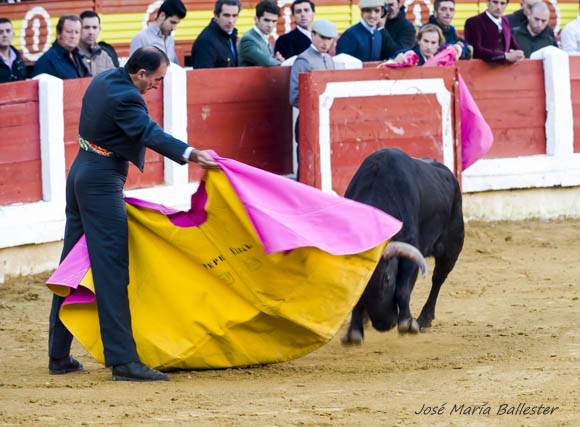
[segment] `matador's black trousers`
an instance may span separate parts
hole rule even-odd
[[[106,365],[111,366],[139,360],[132,333],[131,320],[127,290],[129,279],[128,231],[127,216],[123,195],[123,190],[129,167],[128,161],[113,157],[106,157],[80,149],[68,175],[66,187],[66,226],[61,262],[75,245],[81,236],[85,234],[94,282],[101,334]],[[49,356],[55,358],[66,357],[70,352],[72,337],[59,318],[59,311],[64,298],[54,295],[50,317],[49,334]]]

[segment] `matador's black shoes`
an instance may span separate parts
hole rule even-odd
[[[112,366],[112,379],[115,381],[136,381],[140,382],[151,381],[169,381],[169,377],[165,374],[149,367],[139,361],[135,361],[124,364]]]
[[[49,373],[52,375],[58,375],[83,370],[83,366],[81,362],[75,359],[70,355],[59,359],[53,358],[49,358]]]

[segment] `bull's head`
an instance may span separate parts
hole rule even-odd
[[[396,289],[396,279],[398,272],[399,258],[408,258],[417,264],[420,268],[423,276],[425,277],[427,272],[427,266],[424,258],[418,249],[409,244],[401,242],[390,242],[387,246],[379,263],[366,289],[366,309],[370,319],[374,328],[380,331],[386,331],[391,329],[397,325],[398,317],[398,310],[395,297]]]

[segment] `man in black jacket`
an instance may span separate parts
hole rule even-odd
[[[414,46],[416,39],[416,33],[415,26],[405,18],[406,9],[402,4],[404,0],[385,0],[385,5],[388,9],[388,13],[385,27],[382,31],[383,33],[388,32],[394,42],[394,47],[397,50],[406,49]],[[383,38],[385,38],[386,34],[383,34]],[[382,43],[386,45],[388,43]]]
[[[514,33],[518,27],[523,27],[525,28],[528,24],[528,20],[531,13],[531,8],[536,4],[543,0],[521,0],[521,8],[513,13],[505,15],[509,22],[512,33]],[[549,36],[555,39],[555,35],[552,28],[548,23],[547,29]]]
[[[14,34],[12,22],[7,18],[2,17],[0,20],[0,83],[26,79],[27,76],[26,67],[22,58],[17,49],[10,45],[14,38]]]
[[[239,0],[218,0],[214,7],[214,17],[209,24],[200,34],[193,44],[191,54],[193,68],[221,68],[238,66],[238,62],[236,46],[237,38],[237,30],[235,26],[238,16],[241,10],[241,4]]]
[[[45,73],[63,79],[79,78],[91,76],[90,71],[83,59],[78,47],[80,40],[82,26],[80,18],[75,15],[65,15],[60,17],[56,27],[57,37],[51,48],[44,53],[36,62],[34,68],[34,76]]]
[[[67,176],[66,199],[66,225],[61,263],[84,233],[91,264],[105,364],[112,367],[113,381],[167,381],[167,375],[150,368],[140,362],[132,332],[127,288],[129,280],[128,230],[127,214],[123,198],[123,188],[131,161],[142,171],[147,147],[181,164],[192,161],[205,168],[219,167],[207,152],[198,150],[164,132],[150,117],[142,95],[151,89],[156,89],[163,79],[169,64],[168,56],[157,47],[147,46],[135,51],[124,67],[102,72],[93,79],[83,98],[79,127],[79,150]],[[82,364],[70,356],[72,336],[58,317],[64,298],[54,294],[49,324],[49,374],[62,374],[82,370]]]

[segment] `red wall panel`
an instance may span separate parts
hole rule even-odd
[[[527,60],[517,65],[491,65],[479,60],[459,61],[457,67],[480,110],[485,119],[491,127],[494,135],[494,143],[484,158],[515,157],[542,154],[546,153],[545,125],[546,117],[545,93],[542,61],[534,60]]]
[[[291,108],[288,100],[290,67],[245,67],[232,69],[191,70],[187,72],[188,108],[188,143],[199,149],[214,149],[220,156],[232,158],[279,174],[291,173],[292,165],[291,140],[292,137]],[[190,181],[198,181],[203,173],[198,167],[191,167],[189,174]]]
[[[42,194],[38,100],[38,81],[25,81],[24,82],[4,83],[0,92],[0,205],[33,202],[41,200]]]
[[[341,98],[334,99],[330,111],[330,131],[333,190],[338,194],[343,194],[350,180],[364,159],[375,151],[385,147],[398,147],[412,156],[421,157],[427,156],[439,161],[443,161],[442,143],[442,122],[441,107],[434,94],[416,94],[414,95],[397,95]],[[386,69],[366,68],[362,70],[354,70],[320,71],[301,76],[300,123],[300,181],[320,188],[319,109],[319,96],[326,90],[327,82],[378,80],[401,80],[427,78],[442,78],[446,87],[452,95],[451,114],[454,110],[454,92],[455,70],[451,68],[416,68]]]

